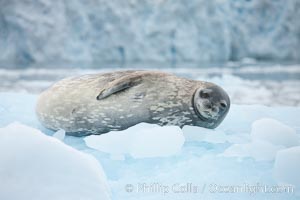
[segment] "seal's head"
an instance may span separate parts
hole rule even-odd
[[[229,110],[230,106],[230,100],[228,95],[222,88],[218,86],[213,84],[209,84],[209,86],[202,88],[197,89],[193,97],[193,106],[195,111],[197,115],[202,121],[206,122],[205,125],[206,128],[215,128],[222,122]]]

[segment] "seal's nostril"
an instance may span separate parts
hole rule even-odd
[[[207,105],[206,106],[207,109],[211,109],[213,107],[209,104]]]

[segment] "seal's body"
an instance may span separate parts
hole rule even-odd
[[[46,127],[53,130],[64,129],[68,135],[80,136],[105,133],[114,130],[123,130],[138,123],[143,122],[152,123],[162,125],[176,125],[181,127],[185,125],[191,125],[209,128],[214,128],[219,125],[224,118],[228,111],[230,104],[228,95],[219,87],[211,83],[192,80],[182,78],[166,73],[150,71],[119,71],[110,73],[86,75],[61,80],[40,95],[36,109],[37,115],[42,124]]]

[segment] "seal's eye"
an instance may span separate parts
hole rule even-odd
[[[228,105],[224,102],[221,102],[220,104],[221,108],[225,109],[227,106]]]
[[[210,96],[209,92],[207,91],[201,90],[200,93],[200,97],[203,98],[209,98]]]

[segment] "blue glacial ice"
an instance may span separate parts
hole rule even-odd
[[[251,157],[257,160],[274,160],[275,157],[278,151],[284,149],[288,147],[299,146],[300,144],[299,136],[297,135],[295,130],[288,126],[276,120],[269,118],[263,118],[253,122],[251,129],[250,138],[251,138],[249,143],[235,144],[232,145],[222,154],[226,156],[247,157]]]
[[[99,162],[91,156],[76,150],[66,145],[53,137],[48,136],[42,133],[38,130],[18,123],[13,123],[0,129],[0,176],[1,180],[0,185],[0,199],[9,199],[16,200],[27,199],[36,200],[43,199],[47,200],[54,199],[80,199],[103,200],[109,200],[111,195],[106,176]]]
[[[300,31],[300,2],[296,0],[227,0],[210,0],[168,1],[164,0],[146,1],[99,0],[91,1],[78,0],[72,1],[30,0],[26,1],[5,0],[0,2],[0,63],[6,67],[22,67],[36,64],[37,66],[58,67],[64,65],[95,66],[99,67],[102,63],[109,65],[140,62],[149,63],[213,62],[217,63],[247,58],[272,61],[299,61]]]
[[[300,146],[295,146],[297,147],[290,148],[280,151],[277,153],[275,162],[274,167],[274,176],[276,180],[283,183],[287,183],[287,182],[291,184],[296,185],[299,187],[300,183],[300,174],[298,173],[294,173],[300,166]]]
[[[150,142],[146,145],[139,144],[139,153],[147,152],[136,157],[126,150],[126,147],[130,147],[130,142],[138,139],[138,135],[127,130],[114,135],[110,133],[107,135],[93,136],[89,139],[66,136],[61,132],[57,133],[47,130],[40,125],[35,116],[34,109],[37,96],[33,95],[17,93],[0,93],[0,127],[4,127],[0,135],[8,138],[9,142],[1,145],[1,148],[8,147],[3,155],[7,157],[7,152],[13,152],[20,157],[26,156],[28,150],[20,148],[28,142],[34,151],[42,151],[39,155],[48,154],[55,156],[55,152],[48,152],[44,145],[33,145],[34,138],[32,133],[27,133],[29,129],[33,132],[40,131],[49,136],[56,136],[50,140],[63,145],[57,138],[61,138],[65,144],[63,148],[76,154],[82,153],[92,155],[102,165],[111,193],[112,199],[228,199],[289,199],[293,200],[299,199],[299,164],[300,108],[283,106],[279,107],[270,107],[259,105],[239,105],[233,104],[228,115],[222,124],[214,130],[188,126],[184,127],[182,131],[184,138],[179,137],[174,139],[170,137],[166,143],[164,134],[170,127],[162,128],[157,127],[152,139],[150,134],[147,136],[148,140],[157,141],[157,137],[162,137],[161,143],[157,143],[152,146]],[[19,169],[24,173],[30,173],[32,177],[40,174],[39,170],[32,171],[27,163],[28,168],[14,168],[17,174]],[[103,141],[107,148],[109,144],[116,145],[105,149],[94,148],[97,142],[102,136],[107,138]],[[20,129],[11,124],[15,120],[32,128],[24,128]],[[144,126],[147,135],[147,129],[151,130],[152,125],[143,124],[132,128],[137,130]],[[163,146],[169,147],[167,156],[160,156],[156,148],[161,148],[162,155],[165,150]],[[89,170],[82,167],[82,171],[73,179],[82,178]],[[235,192],[229,191],[227,186],[235,186]],[[1,164],[3,170],[9,170],[8,165]],[[250,148],[250,154],[245,154],[244,148]],[[7,125],[20,133],[9,131]],[[43,159],[39,162],[46,162],[42,156],[34,159]],[[111,156],[111,151],[118,151],[116,155]],[[96,184],[95,182],[86,179],[87,183]],[[64,152],[57,151],[57,155],[64,155]],[[23,165],[23,159],[18,159],[19,164]],[[271,188],[277,188],[276,192],[270,192]],[[92,144],[88,141],[93,138],[96,140]],[[63,194],[68,194],[63,190],[58,190]],[[241,148],[232,149],[239,144]],[[183,146],[177,141],[184,141]],[[60,168],[56,173],[63,173]],[[0,177],[4,175],[0,169]],[[74,194],[81,191],[73,190]],[[54,166],[59,167],[59,161]],[[169,148],[174,150],[170,154]],[[101,179],[105,186],[105,179]],[[131,140],[125,137],[132,136]],[[123,146],[126,151],[121,151]],[[124,143],[120,144],[121,139]]]
[[[170,156],[175,155],[180,152],[185,140],[183,134],[181,130],[178,126],[174,126],[160,127],[159,125],[142,123],[122,131],[112,131],[107,134],[101,135],[100,137],[96,135],[89,136],[84,139],[86,144],[90,147],[110,154],[112,158],[122,158],[127,154],[134,158],[166,157]],[[170,137],[172,139],[170,142]]]

